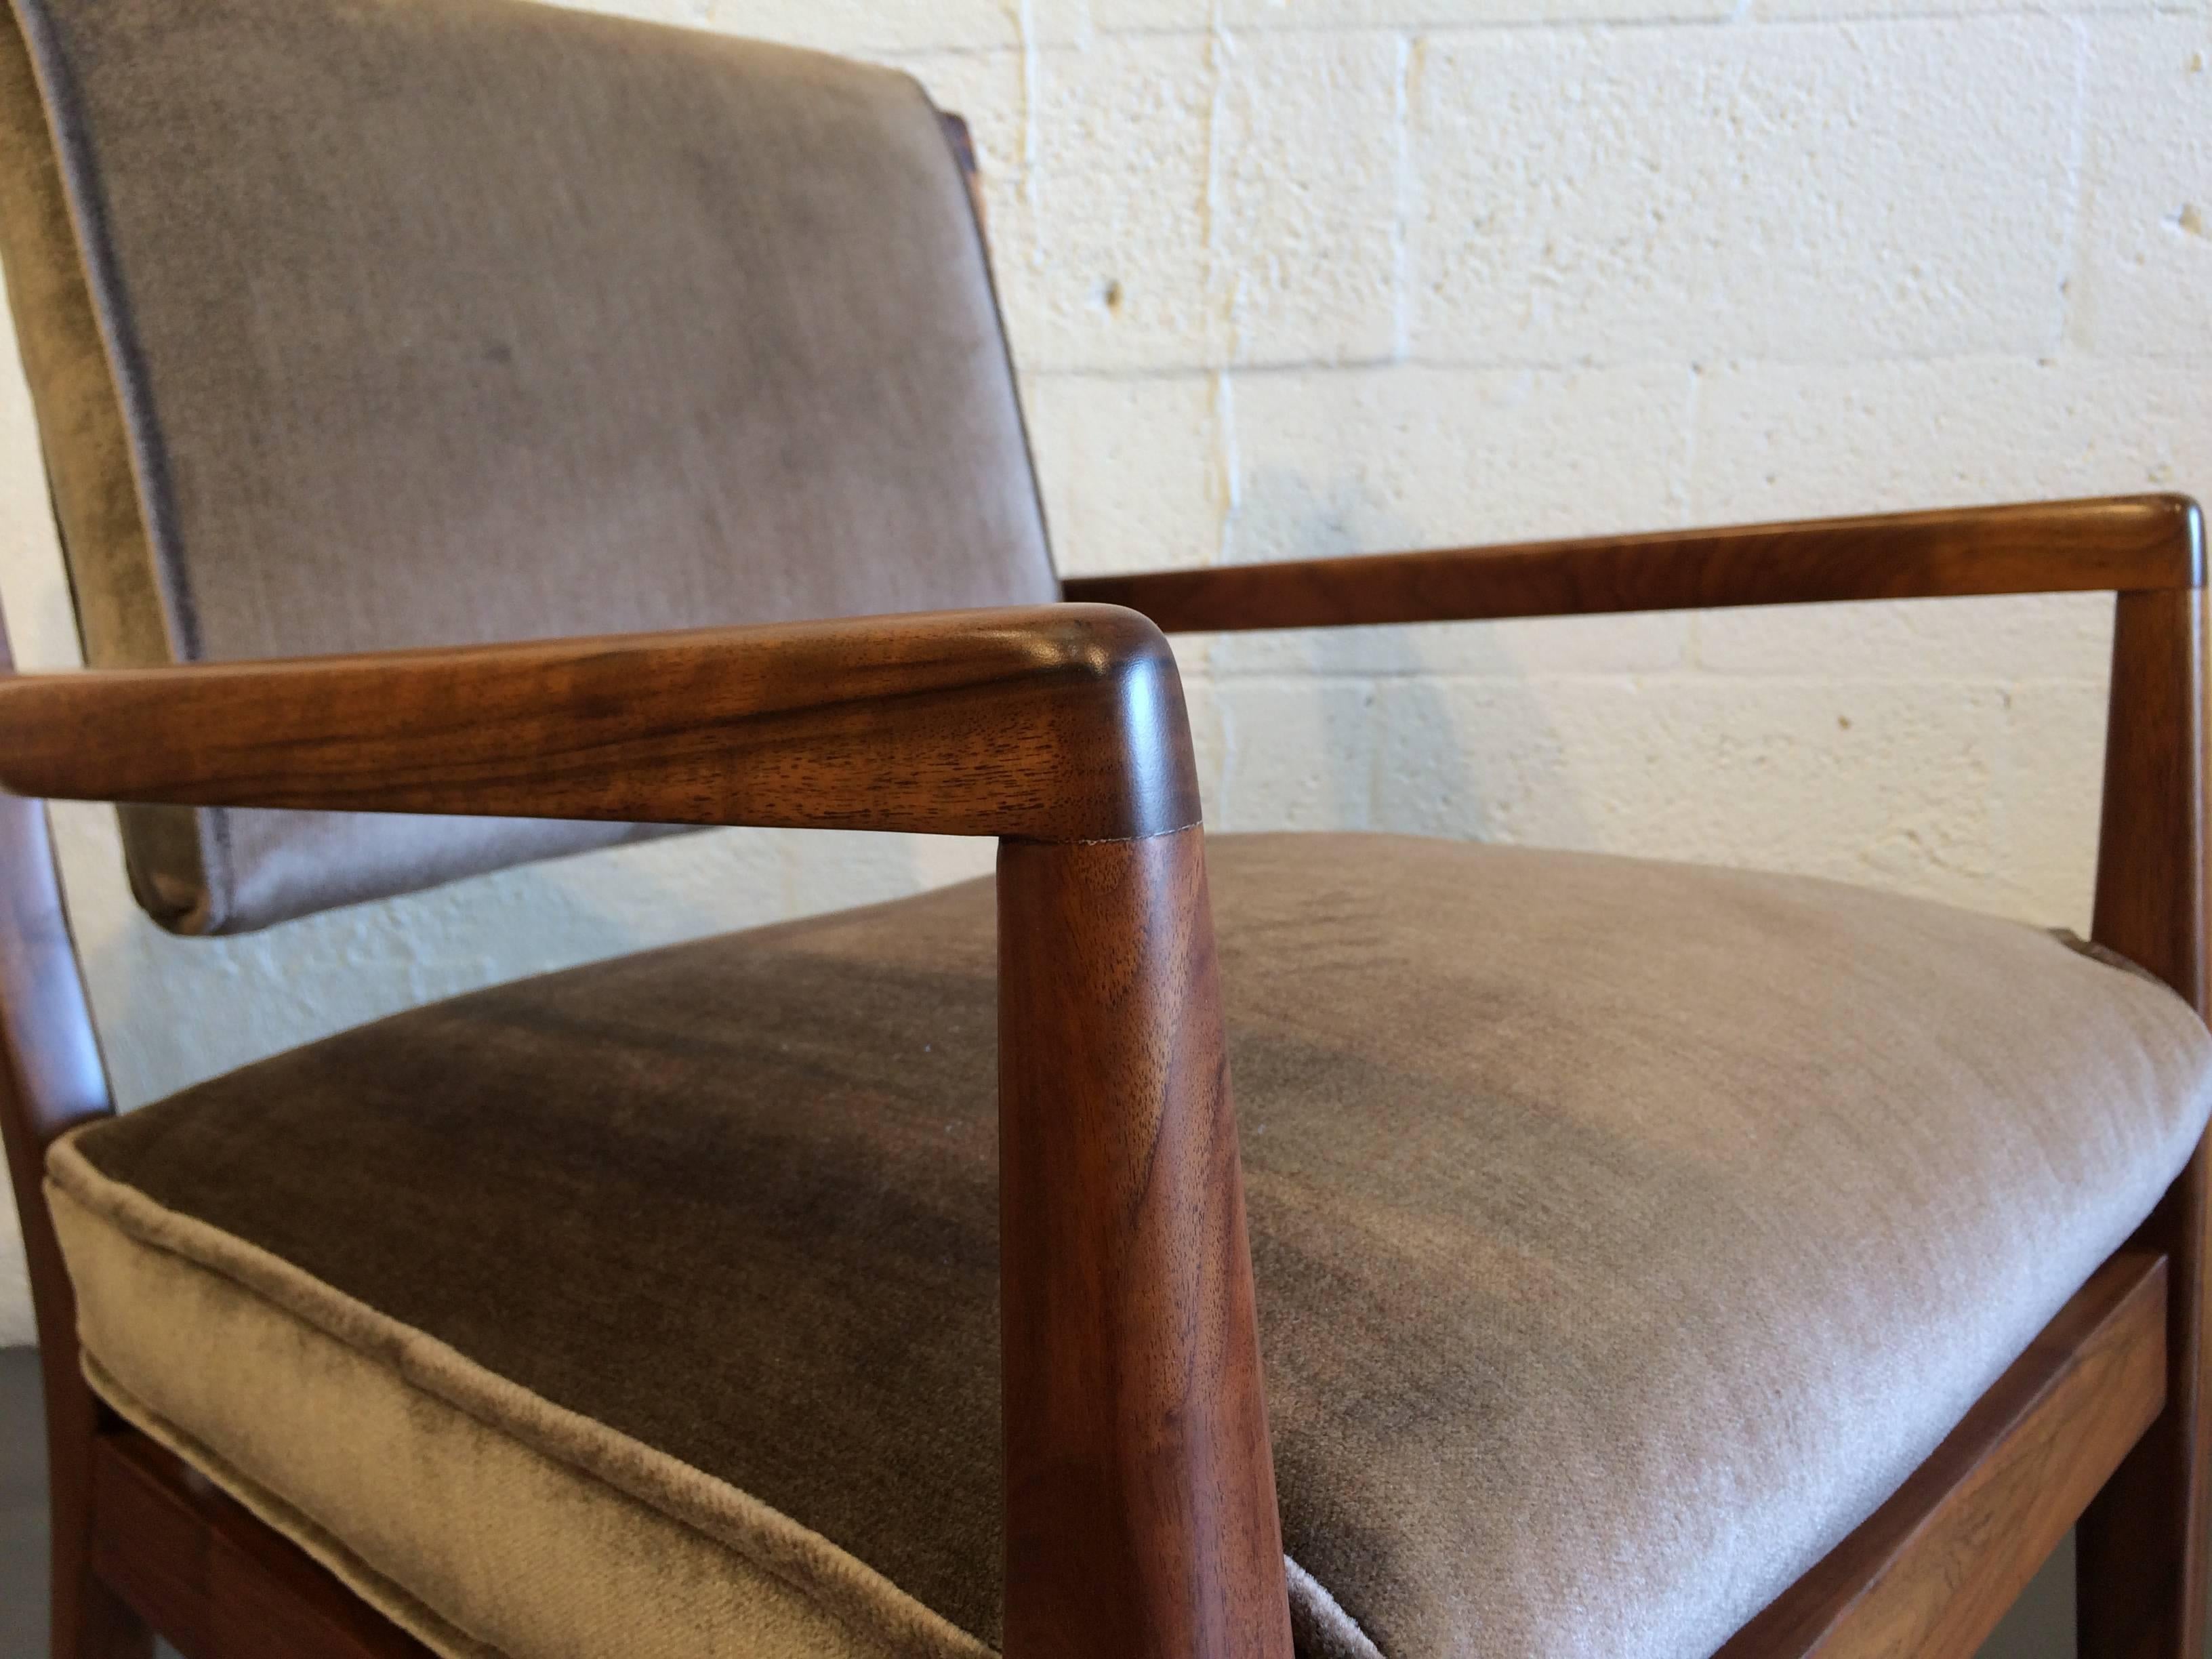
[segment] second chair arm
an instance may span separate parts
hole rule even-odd
[[[150,803],[907,830],[1068,842],[1154,836],[1197,823],[1200,813],[1179,680],[1164,641],[1146,618],[1110,606],[1066,605],[434,650],[0,678],[0,786],[18,794]]]
[[[2199,586],[2203,582],[2203,527],[2196,503],[2177,495],[2146,495],[1293,561],[1072,579],[1064,585],[1068,599],[1122,605],[1143,612],[1169,633],[1398,623],[1786,604],[2070,591],[2129,591]]]

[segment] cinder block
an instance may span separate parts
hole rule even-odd
[[[1545,701],[1557,688],[1523,682],[1418,677],[1380,684],[1377,695],[1375,827],[1398,833],[1583,848],[1595,844],[1577,813],[1577,792],[1565,772],[1569,757]]]
[[[1252,34],[1216,43],[1223,83],[1212,189],[1218,256],[1212,280],[1227,313],[1230,358],[1239,363],[1304,364],[1387,358],[1398,346],[1405,131],[1401,101],[1409,49],[1395,35],[1364,33]]]
[[[2017,14],[2026,9],[2058,15],[2101,12],[2143,12],[2155,9],[2159,0],[2066,0],[2063,5],[2045,3],[2039,0],[2024,8],[2020,0],[1746,0],[1742,15],[1752,19],[1818,20]]]
[[[2078,264],[2071,295],[2070,338],[2100,351],[2148,354],[2212,350],[2212,21],[2200,6],[2192,15],[2096,20],[2089,25],[2087,120]]]
[[[1227,544],[1235,562],[1328,556],[1662,527],[1680,522],[1688,458],[1691,374],[1669,367],[1558,372],[1447,370],[1397,365],[1386,368],[1231,376],[1237,495]],[[1217,673],[1322,672],[1385,675],[1444,668],[1469,672],[1510,672],[1521,661],[1638,670],[1679,662],[1688,628],[1680,617],[1594,618],[1422,629],[1219,636],[1211,657]]]
[[[1828,367],[1743,365],[1705,375],[1699,400],[1692,499],[1699,522],[1739,522],[2177,489],[2212,492],[2212,360],[2069,359],[1968,359]],[[2069,596],[1710,613],[1698,621],[1698,661],[1721,672],[1905,678],[1987,676],[2102,682],[2110,658],[2110,601],[2100,596]]]
[[[1090,0],[1026,0],[1021,20],[1026,41],[1031,46],[1087,45],[1094,33]]]
[[[2212,335],[2160,358],[1972,358],[1814,367],[1758,364],[1720,368],[1704,375],[1698,398],[1692,507],[1700,521],[1753,520],[2165,489],[2212,491]]]
[[[1925,688],[1773,681],[1750,696],[1741,684],[1695,675],[1645,680],[1569,678],[1515,684],[1441,679],[1382,684],[1376,717],[1384,740],[1374,818],[1377,827],[1801,872],[2029,916],[2072,897],[2031,888],[2010,854],[2005,808],[2009,773],[2050,759],[2033,752],[2048,727],[2023,735],[2008,688],[1965,683],[1936,697]],[[2070,736],[2094,690],[2076,687],[2043,707]]]
[[[1573,21],[1636,21],[1715,19],[1733,15],[1739,0],[1220,0],[1219,21],[1230,30],[1305,30],[1348,27],[1412,29],[1476,28],[1499,25]],[[1200,29],[1211,26],[1213,11],[1210,0],[1089,0],[1089,22],[1096,29]]]
[[[1377,691],[1372,684],[1358,681],[1310,680],[1215,682],[1212,701],[1220,720],[1223,770],[1217,808],[1208,815],[1211,827],[1224,831],[1364,828],[1369,823],[1378,755],[1373,727]]]
[[[1974,351],[2048,351],[2059,333],[2082,45],[2072,26],[2056,19],[2002,19],[1609,32],[1526,30],[1437,37],[1418,48],[1413,84],[1419,211],[1413,352],[1423,360],[1480,363],[1723,360],[1735,356],[1823,361]]]
[[[1021,362],[1029,372],[1136,370],[1203,367],[1220,362],[1226,348],[1226,318],[1210,291],[1207,176],[1214,76],[1211,43],[1200,36],[1135,36],[1097,40],[1086,48],[1055,48],[1034,54],[1030,196],[1035,218],[1033,238],[1018,257],[1002,244],[998,269],[1001,295]]]
[[[2100,687],[2109,671],[2113,602],[2108,594],[2073,594],[1729,610],[1704,612],[1696,617],[1691,654],[1697,667],[1718,674],[1828,678],[1838,682],[1946,683],[1968,678],[2056,681]]]
[[[1091,376],[1033,376],[1023,388],[1032,447],[1042,486],[1056,562],[1064,574],[1083,574],[1207,564],[1218,556],[1228,489],[1217,376],[1193,374],[1128,380]]]
[[[1084,33],[1206,33],[1215,26],[1212,0],[1041,0],[1042,3],[1053,6],[1063,25],[1070,14],[1079,14]]]
[[[1322,556],[1385,549],[1556,536],[1679,522],[1683,511],[1692,379],[1686,368],[1662,365],[1605,369],[1471,371],[1405,366],[1231,376],[1239,495],[1231,545],[1237,560]]]
[[[2009,684],[2005,750],[1991,780],[1993,810],[1998,827],[1997,859],[1986,900],[1977,895],[1975,906],[2046,927],[2067,927],[2087,936],[2092,919],[2107,708],[2104,688],[2026,683]]]

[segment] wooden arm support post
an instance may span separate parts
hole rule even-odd
[[[1001,1229],[1006,1530],[1005,1649],[1011,1659],[1290,1659],[1287,1605],[1194,767],[1178,678],[1164,640],[1143,617],[1103,606],[1060,606],[677,635],[0,681],[0,782],[16,794],[221,805],[472,813],[892,830],[1000,836]],[[67,1119],[69,1087],[57,1086],[30,1125]],[[24,1168],[17,1188],[40,1212],[35,1166]],[[74,1366],[73,1341],[63,1334],[48,1354]],[[12,874],[31,849],[21,836],[9,848]]]

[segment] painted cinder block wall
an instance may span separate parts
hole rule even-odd
[[[2212,489],[2212,4],[1912,0],[635,0],[611,9],[879,58],[907,68],[971,122],[981,150],[1000,280],[1062,568],[1086,572],[2141,489]],[[1189,641],[1182,653],[1215,829],[1358,825],[1816,871],[2054,924],[2086,921],[2110,619],[2104,600],[2064,598]],[[167,939],[131,907],[106,810],[54,810],[71,908],[117,1091],[131,1105],[285,1045],[484,982],[690,935],[890,895],[988,869],[988,844],[727,831],[536,867],[222,943]],[[76,651],[13,339],[0,362],[0,596],[26,665],[67,665]],[[30,1334],[13,1227],[0,1225],[0,1341]]]

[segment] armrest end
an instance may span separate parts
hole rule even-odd
[[[18,794],[170,804],[913,830],[1069,842],[1149,837],[1197,822],[1199,805],[1178,672],[1161,631],[1141,615],[1109,605],[1068,605],[316,659],[0,678],[0,785]]]

